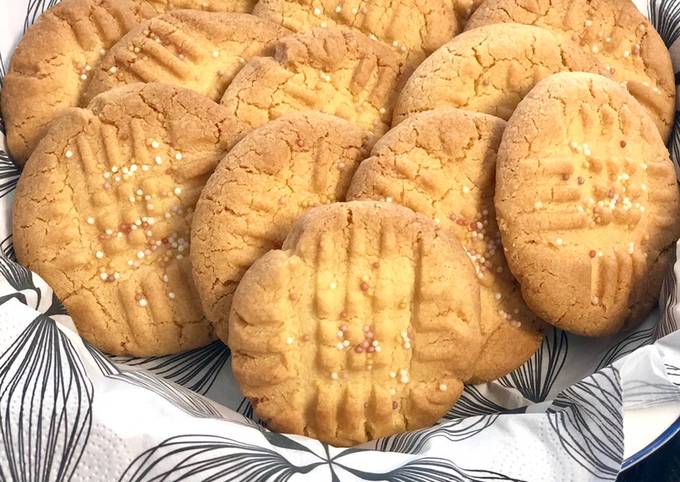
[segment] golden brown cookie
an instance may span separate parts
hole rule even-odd
[[[353,28],[375,39],[380,40],[406,55],[406,63],[411,66],[416,66],[426,57],[462,30],[464,18],[459,18],[455,3],[450,0],[431,0],[424,2],[417,0],[380,1],[368,2],[361,0],[259,0],[253,9],[254,14],[278,23],[296,32],[305,31],[315,27],[344,26]]]
[[[231,80],[246,62],[255,56],[270,53],[271,42],[292,32],[266,20],[248,14],[207,12],[188,10],[180,10],[154,18],[136,27],[111,48],[93,72],[92,80],[82,99],[87,101],[99,93],[124,85],[137,82],[160,82],[192,89],[219,102]]]
[[[523,296],[529,307],[546,321],[573,333],[590,336],[607,335],[639,320],[657,303],[660,286],[680,232],[680,200],[674,168],[659,132],[641,105],[619,83],[600,76],[583,73],[561,73],[540,82],[520,104],[507,125],[498,154],[495,206],[508,264],[521,286]]]
[[[189,255],[189,232],[193,208],[208,177],[233,141],[235,124],[223,107],[194,92],[160,84],[136,84],[108,92],[95,98],[87,109],[72,108],[55,121],[25,166],[16,191],[13,225],[14,244],[19,261],[42,276],[50,285],[72,316],[80,334],[97,347],[111,354],[156,355],[168,354],[204,345],[214,338],[212,327],[204,317],[192,282]]]
[[[674,73],[669,53],[661,38],[650,23],[630,0],[486,0],[466,25],[466,30],[494,23],[509,22],[528,24],[545,28],[557,34],[575,41],[584,50],[592,54],[602,62],[612,78],[625,83],[629,91],[651,114],[665,141],[670,136],[675,112],[675,88]]]
[[[279,249],[295,220],[308,208],[315,205],[344,200],[347,188],[357,166],[368,154],[366,132],[344,120],[317,112],[294,113],[273,121],[250,133],[230,151],[211,177],[197,205],[192,230],[192,262],[194,277],[206,316],[215,323],[217,335],[226,342],[229,311],[233,294],[242,275],[256,259],[271,249]]]
[[[92,71],[110,48],[131,29],[147,19],[176,8],[188,8],[221,11],[241,10],[253,6],[251,0],[64,0],[45,12],[33,26],[29,28],[17,47],[4,81],[2,97],[2,110],[7,131],[8,146],[13,157],[19,164],[23,164],[46,132],[49,122],[71,107],[82,105],[81,96],[92,76]]]
[[[509,270],[503,254],[493,205],[496,159],[496,153],[506,122],[489,115],[449,108],[443,108],[412,116],[389,132],[376,143],[369,158],[361,163],[352,181],[347,196],[348,200],[373,199],[399,203],[434,220],[441,228],[459,240],[472,260],[480,285],[481,307],[481,332],[486,341],[473,375],[473,382],[488,381],[505,375],[528,359],[539,347],[543,339],[540,320],[524,305],[519,288]]]
[[[410,115],[439,107],[455,107],[490,114],[507,120],[517,104],[539,80],[559,71],[600,71],[601,67],[596,59],[567,40],[548,31],[537,27],[515,24],[495,24],[463,33],[442,47],[424,61],[407,81],[396,104],[393,125],[397,124]]]
[[[235,293],[229,324],[229,345],[232,351],[232,368],[243,393],[250,398],[259,417],[273,430],[305,435],[336,445],[347,446],[399,432],[429,426],[442,417],[462,393],[463,381],[470,376],[481,347],[479,323],[479,290],[472,266],[459,242],[438,229],[431,220],[397,204],[366,202],[335,203],[310,210],[296,223],[281,249],[268,252],[247,271]]]
[[[400,88],[403,59],[399,54],[381,42],[372,40],[360,32],[344,28],[320,28],[286,37],[275,44],[275,55],[268,57],[255,57],[234,77],[221,102],[238,118],[254,129],[284,114],[304,110],[314,110],[335,115],[353,123],[378,137],[388,130],[394,102]]]

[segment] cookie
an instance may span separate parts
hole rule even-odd
[[[584,50],[592,54],[602,62],[612,78],[625,83],[629,91],[651,114],[665,141],[670,136],[675,112],[675,80],[670,55],[661,38],[650,23],[630,0],[486,0],[471,18],[465,28],[469,29],[495,23],[508,22],[528,24],[545,28],[563,37],[571,38]]]
[[[160,84],[136,84],[108,92],[95,98],[87,109],[72,108],[55,121],[25,166],[16,191],[13,222],[14,244],[18,260],[40,275],[48,282],[70,313],[81,335],[106,353],[145,356],[169,354],[203,345],[214,339],[212,328],[203,315],[192,280],[189,256],[189,232],[193,208],[208,177],[233,141],[234,123],[221,106],[194,92]]]
[[[29,28],[18,45],[3,83],[2,110],[7,132],[7,140],[10,152],[17,163],[23,165],[47,130],[49,122],[71,107],[82,105],[81,96],[92,76],[92,71],[110,48],[130,30],[147,19],[177,8],[189,8],[220,11],[228,11],[249,8],[250,0],[65,0],[43,13],[35,24]]]
[[[87,101],[102,92],[124,85],[137,82],[160,82],[192,89],[219,102],[230,81],[247,61],[254,56],[267,54],[273,41],[292,32],[271,22],[248,14],[207,12],[187,10],[181,10],[162,15],[144,23],[134,29],[113,46],[95,69],[89,86],[82,99]]]
[[[416,66],[426,57],[462,30],[464,18],[458,18],[459,12],[451,0],[431,0],[426,3],[415,0],[384,1],[374,2],[327,0],[260,0],[253,9],[254,14],[278,23],[296,32],[302,32],[316,27],[341,26],[351,27],[373,38],[384,42],[406,55],[406,64]]]
[[[221,101],[235,116],[253,129],[287,113],[308,110],[321,111],[347,120],[378,137],[388,130],[393,106],[402,82],[401,77],[403,58],[395,51],[381,42],[372,40],[360,32],[344,28],[331,27],[315,29],[283,38],[275,44],[274,56],[255,57],[236,75],[227,89]]]
[[[242,275],[256,259],[270,250],[280,248],[295,220],[310,206],[343,200],[348,186],[357,166],[368,154],[366,132],[348,122],[333,116],[316,112],[293,113],[273,121],[252,132],[234,147],[220,164],[208,182],[196,207],[192,231],[192,264],[195,281],[206,316],[216,324],[217,335],[226,342],[228,317],[233,294]]]
[[[641,105],[619,83],[600,76],[583,73],[560,73],[539,83],[521,103],[508,123],[499,149],[495,201],[497,217],[509,266],[520,284],[523,296],[529,307],[546,321],[573,333],[589,336],[609,335],[639,320],[657,303],[661,282],[673,254],[676,241],[680,235],[680,200],[674,168],[659,132]]]
[[[568,41],[546,30],[535,27],[516,24],[495,24],[463,33],[442,47],[424,61],[407,81],[396,104],[393,122],[394,126],[410,115],[440,107],[455,107],[489,114],[507,120],[517,104],[539,80],[559,71],[600,71],[601,67],[596,59]]]
[[[245,274],[234,295],[229,324],[229,345],[232,351],[232,368],[242,391],[253,403],[256,413],[273,430],[304,435],[339,446],[348,446],[395,433],[429,426],[443,416],[460,395],[480,351],[479,290],[471,263],[458,241],[439,230],[431,220],[404,207],[389,203],[351,202],[318,207],[307,212],[294,226],[281,250],[272,250],[256,261]]]
[[[375,199],[398,203],[432,219],[445,231],[459,240],[472,260],[480,285],[481,307],[481,329],[485,342],[482,354],[475,367],[473,382],[488,381],[501,377],[520,365],[536,351],[542,342],[542,324],[523,302],[519,287],[509,271],[503,254],[493,206],[496,154],[506,122],[489,115],[449,108],[443,108],[412,116],[389,132],[376,143],[369,158],[361,163],[352,181],[347,196],[348,200]]]

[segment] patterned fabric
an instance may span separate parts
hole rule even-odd
[[[0,427],[0,480],[17,481],[126,481],[311,480],[464,481],[615,480],[624,460],[624,419],[628,410],[680,402],[680,341],[677,279],[680,263],[667,274],[660,300],[660,310],[651,314],[635,331],[602,339],[584,339],[556,330],[549,331],[540,350],[521,368],[493,383],[467,387],[459,403],[433,428],[396,435],[355,448],[339,449],[307,438],[271,433],[258,424],[250,404],[241,395],[230,371],[230,351],[220,342],[182,354],[149,358],[109,357],[80,339],[65,309],[42,279],[16,263],[11,240],[11,203],[19,172],[5,151],[4,128],[0,118]],[[55,0],[18,0],[0,4],[0,17],[8,28],[0,31],[0,84],[17,37]],[[680,0],[639,0],[635,3],[653,22],[673,52],[680,44]],[[674,131],[671,151],[676,162],[680,159],[680,127]]]

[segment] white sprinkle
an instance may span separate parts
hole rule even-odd
[[[320,27],[323,28],[327,28],[328,26],[327,22],[326,21],[322,21],[320,24]]]
[[[336,13],[340,13],[342,11],[342,7],[343,6],[339,5],[335,7],[335,11]]]
[[[396,378],[396,372],[392,371],[389,372],[389,377],[392,378]]]
[[[134,196],[130,196],[129,198],[129,202],[132,203],[133,203],[137,200],[136,199]]]
[[[555,242],[555,243],[557,246],[561,246],[563,245],[563,241],[562,238],[557,238]]]
[[[137,258],[139,259],[143,259],[145,256],[145,255],[144,251],[139,251],[137,254]]]
[[[502,296],[503,295],[499,292],[496,292],[495,295],[495,299],[497,300],[501,300]]]
[[[288,337],[286,341],[287,345],[292,345],[294,342],[294,338],[292,337]]]
[[[150,167],[149,165],[145,164],[143,165],[142,166],[142,171],[146,172],[149,171]]]
[[[72,158],[73,156],[73,152],[71,150],[67,150],[65,153],[65,157],[68,159]]]
[[[541,209],[543,206],[542,202],[538,201],[537,200],[534,204],[534,208],[537,209]]]
[[[169,291],[168,296],[170,299],[174,299],[176,298],[176,294],[174,292],[170,292]]]
[[[127,262],[128,266],[132,266],[134,265],[134,261],[130,259]]]
[[[321,14],[321,9],[317,7],[313,9],[313,12],[315,16],[320,16]]]
[[[352,13],[356,15],[358,12],[358,8],[354,7],[353,9],[352,7]]]
[[[161,165],[162,163],[162,158],[160,155],[155,157],[155,162],[157,165]]]
[[[583,144],[583,154],[586,156],[591,156],[592,152],[588,145],[589,144]]]
[[[386,113],[386,109],[384,107],[380,107],[379,112],[380,114],[384,114]]]
[[[93,225],[95,223],[95,219],[92,217],[88,217],[86,221],[88,223],[86,224]]]
[[[338,378],[338,374],[335,372],[331,372],[330,374],[330,378],[334,380],[337,380]]]
[[[181,187],[175,187],[174,191],[173,191],[176,196],[179,196],[182,192],[182,191]]]
[[[336,289],[337,287],[337,283],[335,282],[331,282],[329,286],[331,290],[332,289]]]
[[[101,272],[100,275],[100,279],[103,280],[107,280],[108,278],[108,277],[107,273],[103,272]]]
[[[446,391],[448,388],[447,384],[443,383],[439,385],[439,390],[442,391]]]
[[[109,228],[105,230],[105,234],[109,235],[109,236],[113,234],[113,230]]]
[[[627,58],[628,57],[630,56],[630,51],[626,50],[623,52],[623,56]]]
[[[138,304],[142,307],[148,306],[147,305],[148,303],[146,299],[145,298],[141,298],[138,302]]]
[[[115,176],[114,179],[115,182],[119,182],[121,181],[121,177],[119,176]]]
[[[593,45],[591,48],[591,51],[596,54],[597,53],[599,52],[599,47],[597,45]]]
[[[628,253],[632,255],[635,249],[635,244],[632,242],[630,242],[628,248]]]
[[[80,75],[80,79],[84,81],[87,80],[88,76],[87,75],[83,73],[83,74]]]
[[[346,347],[350,346],[351,343],[350,340],[344,340],[342,343],[344,347]]]
[[[592,26],[593,23],[592,20],[589,19],[585,21],[585,26],[588,27]]]
[[[111,74],[115,74],[117,72],[117,68],[116,66],[112,66],[109,70],[109,71]]]
[[[214,58],[218,58],[220,54],[219,50],[214,50],[212,53],[212,55]]]
[[[392,46],[396,48],[399,46],[399,42],[395,40],[392,42]]]
[[[394,202],[393,201],[392,197],[389,197],[389,196],[385,198],[385,202],[390,203]]]
[[[178,151],[175,155],[175,159],[179,161],[181,161],[183,159],[183,155],[179,152]]]
[[[640,189],[643,191],[647,191],[648,187],[645,183],[643,183],[640,185]]]
[[[154,140],[151,143],[151,147],[154,149],[158,149],[160,147],[160,143],[158,141]]]
[[[599,297],[595,296],[593,296],[591,300],[591,302],[593,305],[597,305],[601,302],[600,301]]]
[[[470,188],[466,185],[462,188],[463,193],[468,193],[470,192]]]

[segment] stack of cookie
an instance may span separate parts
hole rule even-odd
[[[1,101],[12,155],[24,167],[15,198],[14,239],[18,259],[45,278],[68,309],[83,337],[108,353],[144,356],[173,353],[201,346],[219,337],[231,347],[234,374],[262,420],[275,430],[308,435],[336,445],[352,445],[397,432],[431,425],[455,403],[465,384],[494,380],[524,363],[540,347],[546,323],[586,336],[603,336],[633,325],[653,307],[680,231],[680,193],[665,143],[674,121],[674,78],[669,56],[659,36],[628,0],[472,0],[375,2],[319,0],[202,1],[182,0],[65,0],[42,16],[21,41],[6,78]]]

